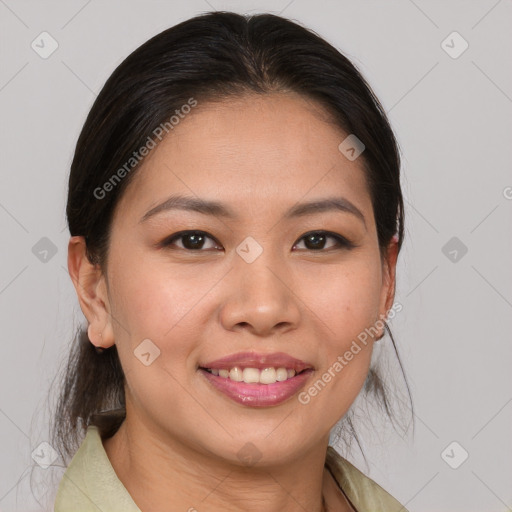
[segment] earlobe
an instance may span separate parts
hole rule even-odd
[[[109,312],[108,296],[105,284],[105,278],[99,265],[95,265],[90,262],[86,254],[86,244],[84,236],[72,236],[68,245],[68,270],[77,294],[81,309],[89,324],[88,329],[88,337],[92,344],[98,347],[107,348],[114,344],[111,322],[111,316]]]

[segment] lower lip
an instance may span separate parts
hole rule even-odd
[[[243,382],[238,382],[231,379],[213,375],[207,371],[200,368],[200,371],[215,388],[234,401],[243,405],[253,407],[265,407],[278,405],[292,397],[302,388],[313,370],[309,369],[285,381],[268,384],[250,384]]]

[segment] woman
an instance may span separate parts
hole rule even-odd
[[[373,344],[389,332],[385,319],[395,312],[395,267],[403,236],[403,203],[399,177],[400,165],[397,144],[381,106],[360,74],[347,59],[315,33],[275,15],[242,16],[224,11],[194,17],[157,35],[133,52],[112,74],[94,104],[79,137],[70,173],[67,215],[70,234],[68,266],[88,327],[72,351],[56,417],[55,438],[68,455],[85,430],[86,436],[61,480],[54,511],[264,510],[269,511],[405,511],[399,502],[328,446],[331,429],[345,417],[362,388],[377,391],[387,409],[387,398],[376,370],[370,368]]]

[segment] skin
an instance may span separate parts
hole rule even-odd
[[[245,511],[320,511],[322,491],[331,510],[353,510],[324,465],[330,430],[348,410],[361,389],[368,371],[373,344],[372,340],[305,406],[295,396],[275,407],[253,408],[238,404],[211,387],[196,366],[239,351],[284,352],[315,366],[304,389],[308,388],[343,354],[362,331],[386,315],[394,300],[397,245],[394,240],[381,258],[370,196],[360,158],[350,162],[337,148],[347,135],[329,121],[320,106],[289,92],[198,105],[157,147],[144,162],[117,205],[113,222],[106,275],[87,261],[83,236],[70,238],[68,265],[83,311],[89,323],[89,337],[94,345],[108,347],[115,343],[126,377],[126,419],[114,437],[104,440],[105,450],[118,476],[141,510],[166,510],[171,502],[174,510]],[[238,220],[179,210],[167,211],[140,223],[142,215],[174,193],[221,201],[237,212]],[[348,199],[364,214],[364,222],[351,213],[333,210],[285,220],[282,214],[296,203],[337,195]],[[327,238],[323,249],[309,248],[303,236],[313,230],[328,230],[348,238],[358,246],[352,249],[337,248],[335,239]],[[171,247],[157,249],[157,244],[177,232],[190,229],[204,231],[214,239],[206,238],[202,249],[183,249],[190,239],[178,238]],[[133,355],[137,346],[148,337],[162,351],[148,367]],[[250,265],[236,253],[236,247],[250,235],[264,250]],[[249,442],[256,446],[260,457],[256,464],[242,462],[236,454]]]

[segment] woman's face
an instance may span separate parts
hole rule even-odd
[[[275,94],[197,105],[150,154],[118,204],[113,222],[107,272],[108,290],[103,347],[115,341],[125,375],[128,416],[166,442],[237,463],[257,458],[262,463],[282,463],[326,440],[331,428],[348,410],[364,383],[371,359],[372,337],[362,344],[360,335],[373,326],[392,304],[396,243],[385,261],[381,259],[371,203],[361,159],[348,160],[337,147],[348,135],[324,121],[317,106],[296,95]],[[214,210],[163,209],[141,220],[151,210],[173,195],[218,203],[233,216]],[[246,372],[245,378],[289,378],[280,368],[293,368],[298,359],[309,369],[291,379],[270,384],[236,382],[244,367],[274,367],[276,371]],[[293,214],[302,204],[338,198],[346,208],[309,208],[301,214]],[[223,368],[232,370],[232,380],[202,368]],[[171,240],[173,234],[187,230],[200,231],[199,236],[181,236]],[[332,234],[347,239],[354,247],[338,242]],[[234,355],[232,362],[214,362]]]

